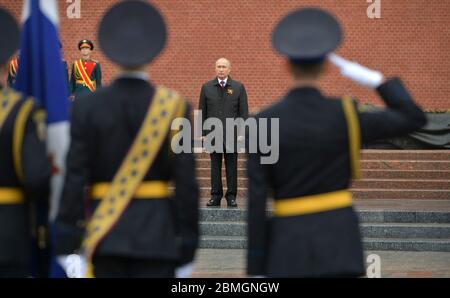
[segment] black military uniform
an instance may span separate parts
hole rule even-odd
[[[261,154],[248,154],[249,195],[248,210],[248,274],[281,277],[359,276],[364,274],[363,251],[357,217],[351,204],[351,196],[348,190],[353,173],[357,171],[356,156],[360,146],[355,149],[353,140],[359,137],[365,142],[387,137],[397,136],[416,130],[426,122],[423,112],[414,103],[399,79],[390,79],[376,89],[387,106],[386,110],[374,113],[359,112],[354,102],[348,100],[346,106],[340,98],[327,98],[316,88],[309,86],[293,88],[276,104],[258,114],[256,118],[279,118],[279,159],[276,164],[264,165],[260,163]],[[311,64],[311,58],[323,56],[337,47],[340,39],[340,32],[337,22],[328,14],[316,9],[306,9],[295,12],[281,21],[274,33],[273,39],[275,49],[294,60],[308,59]],[[270,219],[266,215],[266,203],[269,192],[274,196],[274,214]],[[297,35],[300,45],[290,48],[287,43]],[[328,34],[333,34],[331,44],[319,43]],[[311,26],[300,26],[290,23],[292,19],[296,22],[309,22]],[[306,46],[315,47],[309,57],[301,56],[307,52]],[[360,133],[349,133],[349,129],[357,127],[359,121]],[[301,44],[305,38],[314,36],[304,48]],[[353,111],[353,117],[348,117],[348,111]]]
[[[238,155],[236,145],[232,148],[226,147],[226,119],[232,119],[241,118],[245,120],[248,118],[248,111],[247,94],[244,86],[241,82],[233,80],[229,76],[223,88],[219,83],[218,77],[212,80],[207,82],[202,86],[199,101],[199,108],[202,112],[203,122],[212,117],[218,118],[222,123],[224,131],[224,153],[214,152],[210,153],[211,163],[211,199],[207,205],[210,206],[220,206],[220,202],[223,196],[222,180],[221,176],[222,166],[222,159],[224,156],[227,181],[227,191],[225,195],[227,201],[227,205],[231,207],[237,207],[236,199],[237,193],[237,163]],[[237,129],[234,134],[235,138],[234,143],[237,144]],[[210,132],[207,130],[203,130],[203,135],[205,136]]]
[[[100,64],[97,60],[93,59],[85,60],[79,59],[73,62],[70,80],[70,93],[77,98],[81,96],[90,94],[102,86],[102,74]],[[82,46],[89,46],[92,51],[94,49],[94,45],[92,41],[84,39],[78,43],[78,49],[81,50]]]
[[[36,107],[32,98],[26,98],[21,94],[9,88],[0,86],[0,229],[0,277],[26,277],[31,275],[31,253],[32,231],[32,218],[30,217],[34,199],[48,199],[50,172],[51,167],[47,156],[45,139],[45,113]],[[4,65],[16,49],[19,39],[19,33],[17,25],[11,15],[4,10],[0,8],[0,33],[6,42],[0,46],[0,65]]]
[[[143,72],[123,73],[108,87],[74,102],[71,123],[71,144],[67,159],[67,173],[57,223],[58,230],[56,254],[65,255],[75,252],[80,248],[85,231],[86,214],[89,221],[84,243],[89,242],[90,231],[88,227],[102,216],[98,212],[106,199],[100,201],[104,195],[102,190],[114,184],[117,173],[121,171],[124,158],[134,145],[135,139],[139,141],[140,129],[146,125],[155,130],[143,139],[144,148],[152,145],[153,138],[162,133],[158,130],[158,118],[147,119],[147,111],[150,105],[158,105],[165,100],[154,97],[160,88],[153,85]],[[192,153],[173,154],[170,145],[170,131],[165,130],[161,147],[157,149],[154,161],[146,172],[136,191],[132,193],[131,199],[115,223],[98,243],[92,252],[93,272],[96,277],[173,277],[176,266],[192,262],[198,241],[198,198],[199,194],[195,170],[195,162]],[[115,6],[104,16],[99,29],[99,41],[107,57],[123,67],[135,68],[146,64],[163,49],[166,38],[166,29],[162,18],[154,7],[142,1],[126,1]],[[144,159],[152,153],[152,149],[145,149],[133,159],[132,166],[142,164]],[[135,169],[124,173],[130,177],[120,180],[119,184],[128,185],[136,174]],[[174,195],[167,194],[167,185],[171,181],[176,188]],[[186,102],[180,101],[185,110],[180,116],[189,117],[189,110]],[[85,200],[85,187],[89,187],[88,200]],[[159,117],[168,116],[164,109]],[[123,35],[127,32],[135,32],[133,36]],[[127,46],[127,52],[120,50],[123,45]],[[168,97],[176,93],[168,90]],[[135,22],[127,22],[131,17]],[[107,212],[114,212],[113,207]]]

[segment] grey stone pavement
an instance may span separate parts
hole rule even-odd
[[[450,252],[420,252],[398,251],[365,251],[366,259],[368,255],[377,254],[380,258],[380,278],[450,278]],[[246,251],[242,249],[200,249],[197,253],[194,263],[194,272],[192,277],[201,278],[235,278],[246,277],[245,272],[245,267],[246,263],[245,256]],[[369,260],[366,265],[373,269],[373,261]]]

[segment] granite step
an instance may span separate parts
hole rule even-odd
[[[450,170],[396,170],[374,169],[362,169],[361,171],[363,179],[420,179],[431,180],[435,179],[440,180],[450,180]],[[211,172],[210,167],[205,167],[203,168],[197,168],[197,176],[200,178],[210,178]],[[246,168],[238,168],[237,171],[238,177],[246,178]],[[226,176],[225,169],[222,169],[222,177]]]
[[[450,239],[425,239],[421,238],[415,239],[399,239],[377,238],[363,238],[363,248],[366,250],[378,250],[401,251],[433,251],[450,252]]]
[[[450,150],[385,150],[363,149],[361,152],[361,159],[368,160],[377,160],[381,159],[386,160],[450,160]],[[208,159],[210,154],[203,152],[201,153],[195,153],[196,158],[201,159]],[[245,154],[239,154],[238,157],[240,159],[245,159]]]
[[[384,238],[388,239],[392,238],[403,239],[441,239],[450,240],[450,224],[428,224],[406,223],[362,223],[360,227],[363,238]]]
[[[450,169],[450,160],[432,160],[434,161],[422,160],[361,160],[361,169],[374,169],[397,170],[437,170],[441,171]]]
[[[450,252],[450,239],[424,239],[420,238],[414,239],[379,238],[363,238],[363,246],[365,250],[380,250],[403,251],[435,251]],[[225,237],[219,236],[202,236],[200,239],[200,248],[225,249],[246,249],[246,238],[241,236],[229,236]]]
[[[427,189],[448,190],[450,193],[450,180],[429,180],[401,179],[362,179],[353,182],[352,186],[353,188],[362,189],[370,188],[373,189]],[[199,187],[210,187],[211,183],[211,179],[208,177],[198,177]],[[239,187],[243,188],[247,186],[248,179],[245,177],[238,177],[237,182]],[[222,184],[226,186],[226,180],[225,175],[222,178]]]
[[[360,226],[362,236],[366,238],[397,238],[401,239],[418,238],[429,239],[427,238],[442,239],[450,239],[450,224],[434,224],[400,223],[363,223]],[[220,221],[200,222],[200,234],[204,236],[246,236],[247,230],[247,226],[244,221],[238,222]]]
[[[359,189],[353,188],[351,189],[354,199],[395,199],[428,200],[450,200],[450,190],[422,189],[419,190],[415,189]]]
[[[211,172],[211,168],[209,167],[198,167],[198,164],[196,169],[197,171],[197,177],[200,178],[210,178]],[[237,176],[240,177],[247,177],[245,168],[238,168],[237,171]],[[226,173],[223,165],[222,170],[222,177],[226,177]]]
[[[211,181],[210,177],[198,177],[198,182],[200,187],[210,187],[211,185]],[[247,177],[238,177],[237,180],[238,188],[246,188],[248,180]],[[222,176],[222,185],[225,186],[227,185],[226,177],[225,172]]]
[[[423,210],[392,210],[397,208],[391,207],[391,210],[376,210],[381,207],[375,207],[370,210],[356,207],[355,209],[361,223],[421,223],[425,224],[427,223],[434,224],[439,223],[446,224],[450,224],[450,210],[436,210],[437,209],[446,209],[438,204],[434,210],[424,210],[427,208],[422,207]],[[200,222],[239,222],[246,221],[247,217],[247,210],[239,208],[211,208],[202,207],[200,210]],[[268,211],[268,215],[270,215],[270,211]]]
[[[246,249],[246,241],[247,243],[246,237],[240,236],[229,236],[225,237],[221,236],[201,236],[199,243],[199,248],[218,249]]]
[[[211,189],[208,185],[207,187],[200,187],[200,198],[210,198],[211,196]],[[247,196],[247,188],[245,187],[238,187],[237,192],[237,197],[240,198],[246,198]],[[226,192],[226,184],[224,184],[223,187],[224,195]]]
[[[367,160],[361,159],[360,163],[362,169],[374,169],[397,170],[450,170],[450,160],[384,160]],[[206,159],[197,159],[196,161],[197,167],[202,168],[209,168],[211,163],[210,158]],[[243,159],[239,159],[237,163],[237,168],[246,168],[246,161]],[[223,163],[224,166],[224,160]]]
[[[200,159],[196,159],[196,166],[199,168],[210,168],[211,162],[212,161],[208,158],[204,159],[202,158]],[[237,167],[240,168],[245,168],[246,166],[246,160],[244,159],[239,158],[237,163]],[[225,161],[223,159],[222,161],[222,167],[226,166],[225,165]]]
[[[450,192],[450,180],[424,180],[402,179],[363,179],[352,182],[352,188],[357,189],[367,189],[365,188],[374,189],[410,189],[415,190],[417,189],[446,190]]]
[[[369,188],[365,189],[360,188],[356,189],[351,189],[354,199],[396,199],[429,200],[450,200],[450,190],[423,189],[373,189]],[[211,189],[208,185],[207,187],[200,187],[200,198],[209,198],[210,196]],[[248,192],[246,187],[238,187],[237,192],[237,198],[243,198],[247,197]],[[224,185],[224,192],[226,192],[226,185]]]
[[[379,150],[365,149],[361,151],[361,159],[370,160],[378,160],[382,159],[387,160],[450,160],[450,150]]]
[[[431,180],[435,179],[440,180],[450,180],[450,170],[444,170],[440,171],[436,170],[381,170],[374,169],[370,170],[361,170],[362,179],[416,179]]]

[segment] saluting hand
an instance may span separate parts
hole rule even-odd
[[[82,278],[86,277],[87,263],[85,257],[81,255],[76,254],[73,254],[69,255],[61,255],[57,256],[57,261],[64,270],[68,278]]]
[[[372,88],[376,88],[384,82],[384,78],[381,72],[375,71],[365,67],[355,62],[348,61],[342,57],[332,53],[328,57],[329,61],[339,68],[342,75],[350,79],[363,86]]]

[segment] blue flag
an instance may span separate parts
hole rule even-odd
[[[51,184],[50,206],[38,206],[38,220],[46,222],[50,221],[50,228],[56,217],[65,173],[65,159],[69,143],[69,107],[68,94],[65,70],[62,62],[58,30],[59,22],[57,0],[25,0],[23,10],[23,23],[20,54],[20,66],[16,78],[15,89],[27,95],[34,97],[40,106],[46,110],[47,116],[47,130],[48,152],[53,164],[53,174]],[[52,255],[53,277],[64,277],[62,270],[58,269]],[[51,243],[55,242],[51,232],[50,232]]]

